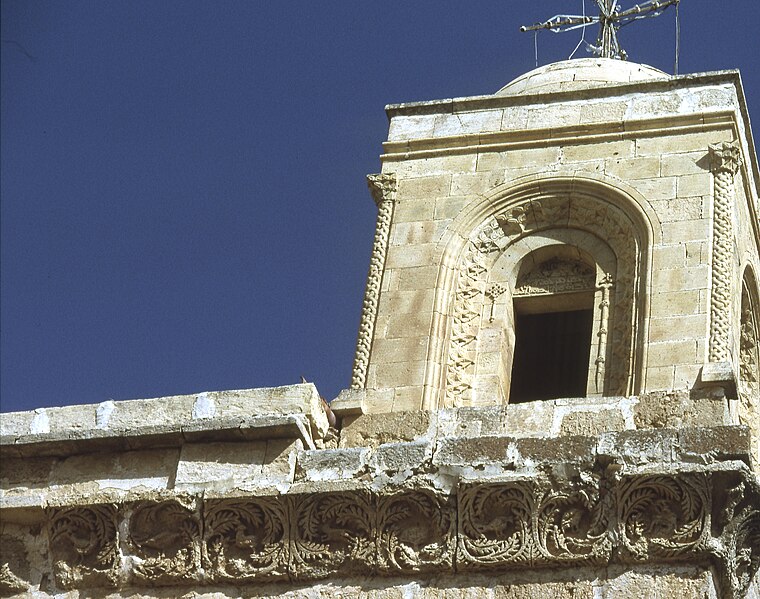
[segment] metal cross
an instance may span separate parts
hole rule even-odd
[[[591,47],[592,51],[599,56],[606,58],[612,58],[625,60],[627,56],[626,52],[620,48],[617,33],[620,28],[637,20],[661,15],[668,7],[679,4],[680,0],[649,0],[626,10],[621,10],[619,0],[594,0],[599,10],[599,16],[556,15],[544,22],[529,26],[520,27],[520,31],[537,31],[543,29],[547,29],[555,33],[567,31],[598,23],[600,28],[596,46]]]

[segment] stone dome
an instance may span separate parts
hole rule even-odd
[[[508,96],[565,91],[575,91],[647,80],[663,80],[671,77],[667,73],[646,65],[608,58],[586,58],[567,60],[542,66],[518,77],[496,92],[496,96]]]

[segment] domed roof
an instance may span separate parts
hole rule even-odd
[[[670,77],[667,73],[646,65],[608,58],[586,58],[562,61],[543,66],[524,74],[510,82],[494,95],[509,96],[561,91],[575,91],[647,80],[664,80]]]

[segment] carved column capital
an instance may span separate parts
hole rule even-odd
[[[395,201],[396,197],[397,183],[395,174],[373,174],[367,175],[367,180],[368,186],[375,202],[378,207],[385,201]]]
[[[710,168],[713,173],[717,174],[721,172],[727,172],[734,176],[742,164],[741,153],[741,149],[738,140],[730,142],[722,142],[709,145],[710,161]]]

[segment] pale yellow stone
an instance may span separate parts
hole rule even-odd
[[[728,131],[715,130],[705,132],[685,133],[667,136],[653,137],[642,137],[636,140],[636,156],[659,156],[667,154],[696,152],[701,151],[707,154],[707,149],[710,145],[730,138],[732,134]]]
[[[709,268],[706,264],[694,267],[674,267],[660,260],[655,260],[655,266],[652,278],[652,289],[657,293],[675,292],[692,289],[702,289],[710,285],[709,272]]]
[[[401,247],[393,245],[388,248],[386,259],[386,264],[388,268],[405,268],[425,266],[436,262],[435,258],[438,253],[438,249],[435,243],[426,243],[428,244],[414,245]]]
[[[695,314],[703,314],[707,312],[707,306],[704,300],[704,295],[700,289],[693,289],[689,290],[665,292],[656,292],[652,295],[650,316],[654,318],[661,317]]]
[[[666,364],[670,363],[677,364],[684,364],[701,363],[702,359],[701,355],[697,351],[698,345],[695,340],[688,340],[684,341],[679,341],[656,343],[650,343],[647,350],[647,357],[650,363],[655,364]]]
[[[423,336],[416,338],[390,338],[392,339],[380,338],[375,340],[372,346],[372,360],[377,363],[386,363],[425,360],[428,346],[428,338]]]
[[[649,340],[653,343],[665,341],[688,340],[704,336],[707,330],[707,320],[706,315],[700,314],[674,317],[656,318],[650,318],[649,336]]]
[[[712,193],[712,174],[705,172],[703,173],[686,175],[682,175],[677,178],[677,196],[686,198],[691,197],[708,195]]]
[[[562,152],[563,162],[571,162],[586,161],[596,159],[605,159],[628,158],[634,156],[635,145],[632,140],[625,140],[595,144],[582,144],[571,146],[563,146]]]
[[[709,239],[709,227],[710,223],[705,219],[691,219],[682,221],[670,226],[663,227],[663,235],[662,240],[664,244],[668,244],[688,242],[700,242]]]
[[[679,176],[704,173],[708,166],[706,158],[706,152],[701,151],[695,152],[684,152],[663,154],[660,159],[661,176]]]
[[[397,194],[398,200],[404,202],[415,199],[420,199],[429,200],[437,197],[449,195],[449,191],[451,186],[451,176],[447,174],[445,175],[439,175],[419,177],[398,180],[398,187]]]
[[[437,266],[432,265],[412,268],[403,268],[395,271],[396,277],[396,289],[401,290],[434,289],[439,270]]]
[[[700,219],[705,216],[705,200],[701,197],[691,197],[687,198],[680,198],[661,201],[653,201],[652,204],[661,222],[666,223],[679,223],[674,228],[680,228],[683,221],[687,221]]]
[[[398,201],[394,209],[393,217],[394,223],[427,221],[433,219],[436,203],[435,198],[427,199],[403,201]]]
[[[604,171],[608,174],[623,180],[642,179],[660,177],[660,160],[656,157],[621,158],[611,158],[605,161]]]
[[[633,185],[648,201],[653,202],[657,200],[669,200],[676,197],[676,183],[677,181],[675,177],[658,177],[646,179],[638,179],[631,182]]]

